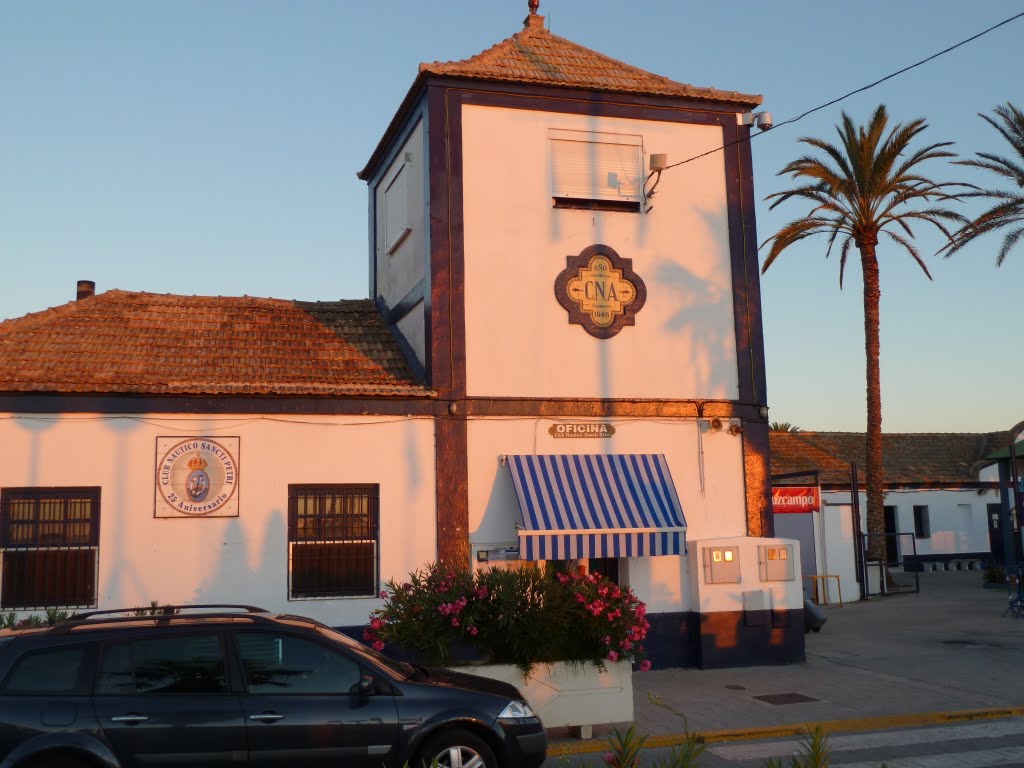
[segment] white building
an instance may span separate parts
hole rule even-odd
[[[551,34],[533,11],[518,34],[463,62],[425,64],[360,176],[370,185],[370,300],[303,304],[270,299],[185,297],[111,291],[0,324],[0,423],[3,563],[0,608],[17,610],[178,602],[244,602],[313,616],[336,626],[359,627],[376,606],[381,585],[437,559],[465,567],[504,558],[574,560],[629,584],[651,610],[650,655],[657,666],[724,665],[798,660],[804,657],[800,583],[787,542],[750,540],[771,533],[768,440],[749,130],[760,97],[685,85],[639,70]],[[789,571],[767,571],[758,544],[790,553]]]
[[[1018,552],[1022,543],[1014,515],[1003,518],[1004,491],[992,455],[1007,444],[1007,432],[990,433],[890,433],[883,435],[886,559],[889,566],[912,572],[926,568],[977,567],[990,562],[1003,563],[1001,519],[1010,520]],[[814,432],[771,432],[772,467],[775,489],[818,482],[821,500],[816,512],[783,513],[777,503],[775,529],[778,534],[800,539],[804,576],[829,576],[818,581],[821,600],[827,583],[829,601],[860,599],[863,568],[857,565],[857,536],[866,532],[865,437],[863,433]],[[857,482],[859,522],[853,507],[851,464],[859,468]],[[878,592],[880,585],[867,583],[869,593]]]

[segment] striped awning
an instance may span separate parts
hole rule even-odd
[[[507,460],[523,516],[523,527],[519,532],[521,558],[531,560],[677,555],[685,553],[685,520],[665,456],[658,454],[611,454],[607,455],[508,455]]]

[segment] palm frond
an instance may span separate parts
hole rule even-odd
[[[898,233],[887,230],[882,233],[897,243],[905,249],[923,271],[930,281],[933,279],[924,261],[910,239],[904,237]]]
[[[976,188],[974,192],[965,193],[964,197],[989,199],[996,201],[994,205],[960,228],[955,234],[954,241],[944,249],[946,257],[953,254],[983,235],[1008,227],[1012,228],[1005,236],[996,259],[996,265],[1001,266],[1012,249],[1020,242],[1022,229],[1018,226],[1024,223],[1024,198],[1015,191]],[[1010,181],[1019,188],[1024,188],[1024,112],[1010,102],[994,107],[993,115],[979,114],[982,118],[994,128],[1013,150],[1014,156],[1004,156],[989,152],[977,152],[972,159],[959,161],[960,165],[974,167]]]
[[[996,265],[1000,267],[1010,251],[1021,239],[1024,234],[1024,226],[1008,233],[1004,239],[1003,244],[996,259]]]

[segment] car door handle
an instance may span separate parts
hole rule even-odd
[[[264,722],[273,722],[284,718],[284,715],[276,713],[262,713],[249,716],[249,720]]]
[[[137,714],[125,714],[127,715],[112,716],[111,719],[112,722],[132,724],[143,722],[149,720],[148,716]]]

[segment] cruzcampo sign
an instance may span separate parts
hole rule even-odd
[[[613,338],[624,326],[635,324],[634,318],[646,302],[646,287],[642,279],[632,271],[632,260],[620,257],[611,246],[596,244],[586,248],[577,256],[567,256],[567,268],[557,276],[555,283],[556,298],[569,315],[569,323],[581,325],[591,335],[601,339]]]

